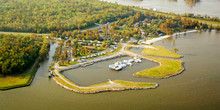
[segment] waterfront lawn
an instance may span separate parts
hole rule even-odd
[[[164,58],[159,58],[148,56],[144,56],[139,54],[139,56],[140,56],[145,59],[156,62],[160,64],[160,66],[157,66],[149,69],[143,70],[139,72],[132,74],[135,76],[141,77],[156,78],[167,78],[174,75],[179,73],[183,71],[184,69],[183,65],[183,61],[179,60],[170,59]],[[134,53],[134,52],[130,50],[130,47],[126,48],[127,51]]]
[[[176,58],[180,58],[183,56],[181,55],[180,55],[174,52],[170,51],[170,50],[160,46],[152,45],[151,46],[157,49],[148,48],[144,48],[142,51],[142,53],[146,54],[147,55],[157,56],[166,57]]]
[[[158,62],[162,63],[161,64],[160,66],[154,67],[149,69],[143,70],[134,74],[136,76],[146,77],[155,78],[168,78],[168,77],[176,74],[182,72],[183,68],[184,69],[183,65],[183,61],[171,59],[160,58],[156,58],[147,56],[143,56],[147,59],[152,60]]]
[[[38,58],[30,69],[29,69],[25,72],[21,74],[13,75],[4,76],[0,76],[0,90],[4,90],[11,89],[19,87],[27,86],[30,85],[34,77],[36,72],[37,72],[39,65],[38,66],[39,62],[39,60]]]
[[[90,86],[87,87],[93,87],[91,88],[82,88],[76,87],[79,86],[66,78],[61,74],[58,71],[58,73],[60,77],[56,77],[54,78],[56,82],[60,84],[62,86],[69,87],[67,88],[71,89],[76,92],[83,93],[95,93],[107,91],[115,91],[124,90],[135,89],[139,89],[156,88],[157,86],[157,84],[155,83],[149,83],[135,82],[126,81],[118,80],[111,81],[113,82],[117,85],[116,87],[113,83],[113,85],[110,85],[110,82],[107,82],[103,83]],[[68,82],[66,82],[62,79],[64,79]],[[73,86],[74,84],[75,86]]]

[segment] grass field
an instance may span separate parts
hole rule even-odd
[[[148,48],[144,48],[142,51],[142,53],[143,53],[147,55],[158,56],[165,57],[176,58],[180,58],[183,56],[181,55],[169,50],[170,49],[167,49],[161,46],[151,45],[153,47],[157,49]]]

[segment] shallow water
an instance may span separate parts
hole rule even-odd
[[[206,15],[206,14],[210,16],[216,16],[220,17],[220,0],[199,0],[201,1],[194,3],[196,4],[190,4],[186,2],[183,0],[145,0],[141,1],[137,0],[103,0],[106,1],[114,3],[116,2],[123,5],[136,6],[137,6],[149,9],[151,8],[155,8],[159,11],[166,12],[172,12],[180,14],[187,13],[193,13],[197,14]]]
[[[180,54],[185,55],[182,59],[185,63],[186,70],[180,75],[166,79],[147,79],[142,78],[133,80],[148,82],[154,82],[159,83],[159,87],[155,89],[145,90],[133,90],[117,92],[106,92],[95,94],[80,94],[65,89],[58,85],[52,80],[48,80],[48,67],[51,62],[51,57],[47,62],[42,63],[31,86],[5,91],[0,91],[0,110],[22,110],[26,109],[35,110],[51,110],[49,109],[58,110],[74,110],[72,109],[88,110],[92,109],[99,110],[110,110],[114,109],[125,110],[143,110],[141,109],[158,110],[164,109],[173,110],[177,110],[182,109],[187,110],[191,109],[195,110],[199,109],[206,110],[216,110],[219,108],[220,96],[219,92],[220,90],[220,76],[219,72],[220,58],[220,33],[212,32],[213,33],[206,32],[201,33],[195,33],[184,35],[174,39],[172,39],[161,41],[155,44],[164,46],[170,49],[178,48]],[[94,81],[84,77],[85,83],[78,82],[79,84],[86,85],[98,83],[101,78],[105,83],[107,78],[97,74],[91,75],[91,77]],[[131,78],[128,73],[125,73],[126,80],[132,80]],[[117,77],[123,78],[119,71],[119,74],[115,73]],[[90,67],[84,69],[91,69],[93,72],[95,68]],[[102,67],[98,62],[96,67]],[[54,52],[50,51],[50,57]],[[105,71],[104,71],[99,74],[105,74]],[[107,68],[104,64],[103,68]],[[78,72],[80,78],[82,77]],[[50,47],[54,49],[54,46]],[[129,72],[130,68],[128,68]]]

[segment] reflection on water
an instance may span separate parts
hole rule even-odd
[[[196,3],[200,2],[200,0],[185,0],[185,3],[189,4],[192,8],[193,5],[194,7]]]

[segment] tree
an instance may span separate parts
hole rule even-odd
[[[219,25],[215,27],[215,28],[217,32],[220,31],[220,26]]]
[[[173,49],[176,54],[179,50],[180,49],[175,48]]]
[[[212,25],[210,25],[208,27],[210,33],[212,30]]]

